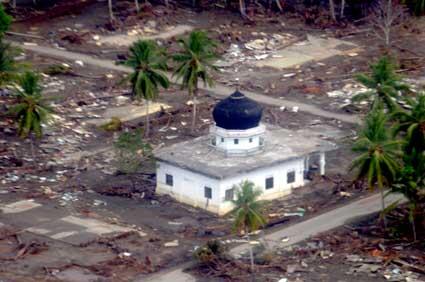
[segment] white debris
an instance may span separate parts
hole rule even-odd
[[[293,108],[292,106],[292,112],[296,112],[295,113],[299,111],[299,107],[298,106],[294,106]]]
[[[264,50],[266,47],[266,41],[263,39],[255,39],[245,44],[245,47],[250,50]]]
[[[164,247],[175,247],[179,246],[179,242],[177,239],[169,242],[164,243]]]
[[[282,238],[281,241],[282,242],[288,242],[290,240],[288,236],[287,238],[286,236]]]
[[[84,66],[84,62],[80,60],[76,60],[75,63],[76,64],[82,67]]]

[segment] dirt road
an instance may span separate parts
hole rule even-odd
[[[124,66],[116,65],[114,61],[110,60],[95,58],[84,54],[57,49],[45,46],[33,45],[26,45],[15,42],[9,42],[13,45],[25,50],[37,53],[44,56],[74,61],[78,60],[90,65],[106,69],[130,73],[131,72],[130,68]],[[306,112],[317,116],[335,119],[352,124],[360,124],[360,118],[354,115],[342,114],[326,111],[312,105],[283,99],[277,99],[249,91],[244,91],[245,94],[258,102],[265,104],[282,107],[283,106],[289,109],[294,107],[298,107],[298,110],[302,112]],[[234,89],[217,83],[212,89],[200,86],[200,88],[207,91],[216,96],[222,97],[227,96],[232,93]],[[170,74],[167,75],[171,78]]]

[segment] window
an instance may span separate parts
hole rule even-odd
[[[224,142],[224,138],[222,136],[221,140],[222,144]]]
[[[211,144],[214,146],[216,146],[216,138],[215,137],[211,139]]]
[[[265,183],[265,187],[266,189],[270,189],[274,187],[274,181],[273,177],[268,177],[270,178],[266,178]]]
[[[212,197],[212,188],[205,186],[204,189],[204,197],[208,199],[211,199]]]
[[[234,144],[239,144],[239,139],[234,139]]]
[[[234,199],[234,190],[232,187],[231,189],[227,189],[225,192],[225,201],[230,201]]]
[[[264,144],[264,138],[260,138],[259,143],[260,146],[263,146]]]
[[[252,143],[253,142],[253,138],[249,138],[249,143]]]
[[[291,183],[295,182],[295,171],[291,171],[287,173],[287,182],[288,184]]]
[[[169,174],[166,174],[166,184],[170,186],[173,186],[173,176]]]

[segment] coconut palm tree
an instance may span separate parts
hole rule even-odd
[[[243,231],[246,236],[249,243],[250,241],[249,233],[254,231],[265,225],[266,221],[264,217],[261,212],[261,204],[258,199],[262,192],[254,187],[254,183],[247,181],[243,181],[240,185],[232,187],[236,193],[236,199],[231,200],[235,207],[232,212],[236,216],[233,225],[233,229],[238,232]],[[253,251],[250,243],[250,251],[251,270],[255,269],[254,268],[254,264]]]
[[[385,211],[384,192],[384,186],[390,187],[394,183],[399,169],[400,141],[393,139],[387,127],[388,120],[382,109],[375,109],[366,117],[364,128],[361,130],[359,138],[352,147],[353,151],[361,154],[352,162],[351,169],[357,169],[357,179],[366,179],[369,187],[372,191],[376,186],[380,191],[381,195],[382,211]],[[386,223],[384,215],[384,223]]]
[[[407,111],[399,110],[392,116],[399,122],[397,123],[395,133],[403,132],[406,134],[407,142],[406,149],[407,153],[411,153],[414,148],[418,152],[423,152],[425,149],[425,93],[417,95],[416,99],[406,99],[407,102],[411,109],[412,110]]]
[[[179,80],[181,80],[182,89],[187,89],[189,96],[193,97],[192,131],[195,129],[197,111],[198,81],[202,80],[206,86],[212,87],[213,81],[209,73],[217,68],[212,63],[217,57],[214,51],[216,44],[213,40],[210,39],[204,31],[193,31],[187,39],[181,39],[178,41],[182,48],[181,51],[173,55],[173,59],[178,65],[173,75]]]
[[[395,66],[389,57],[383,57],[376,63],[371,65],[371,75],[361,74],[357,75],[357,81],[358,81],[370,90],[356,95],[352,98],[353,102],[357,102],[365,100],[372,100],[372,109],[383,105],[390,111],[395,111],[397,107],[396,101],[400,91],[407,91],[409,90],[408,86],[402,83],[400,77],[395,72]]]
[[[53,112],[52,108],[46,105],[46,101],[42,94],[42,89],[39,83],[40,77],[38,74],[27,71],[18,78],[18,83],[15,87],[16,103],[10,108],[10,113],[14,115],[18,124],[18,133],[21,138],[31,137],[31,150],[34,159],[34,141],[31,133],[33,133],[36,138],[40,139],[43,133],[42,128],[42,124],[46,122],[49,118],[51,113]]]
[[[130,55],[126,61],[123,64],[132,68],[133,72],[127,78],[130,82],[132,86],[132,93],[136,99],[144,99],[146,102],[146,115],[145,136],[149,136],[149,131],[150,127],[149,122],[149,102],[156,99],[159,93],[159,87],[161,86],[165,89],[169,87],[169,81],[164,72],[167,70],[167,58],[164,51],[153,41],[145,40],[139,40],[130,47]]]

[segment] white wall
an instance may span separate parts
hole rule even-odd
[[[263,192],[260,199],[269,200],[281,197],[290,194],[292,188],[300,187],[304,185],[304,159],[300,158],[270,167],[260,169],[233,177],[224,179],[220,183],[220,198],[222,202],[220,209],[222,214],[229,211],[231,207],[230,203],[223,202],[225,197],[225,191],[240,183],[245,180],[253,182],[257,188],[258,188]],[[265,189],[265,179],[272,176],[274,180],[274,187],[270,189]],[[291,171],[295,171],[295,182],[288,184],[287,181],[287,172]]]
[[[269,200],[281,197],[290,194],[292,188],[299,187],[304,185],[304,158],[300,158],[270,167],[262,168],[251,172],[220,180],[212,178],[186,170],[161,162],[157,162],[157,192],[169,194],[177,200],[188,204],[194,206],[203,208],[215,213],[224,214],[231,210],[232,206],[230,201],[225,201],[225,191],[240,183],[245,180],[253,182],[263,193],[261,199]],[[212,187],[212,198],[208,202],[204,195],[204,186]],[[274,187],[270,189],[265,190],[265,179],[272,176],[274,180]],[[287,173],[292,170],[295,171],[295,182],[287,185]],[[173,175],[174,186],[171,187],[165,184],[165,174],[169,174]]]
[[[157,193],[164,194],[168,194],[179,201],[194,206],[199,207],[218,213],[219,199],[219,180],[196,173],[162,162],[157,161]],[[212,189],[212,199],[205,198],[204,189],[205,185]],[[169,174],[173,176],[173,186],[166,185],[166,174]]]
[[[239,150],[249,150],[254,149],[259,147],[259,142],[260,136],[245,137],[233,138],[224,137],[216,136],[216,147],[226,151]],[[234,139],[238,139],[238,144],[234,144]],[[252,142],[249,142],[250,138],[252,139]]]

